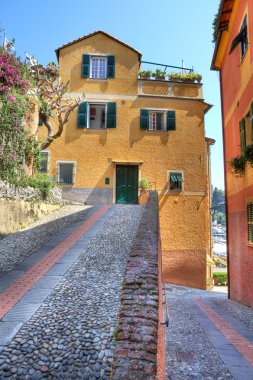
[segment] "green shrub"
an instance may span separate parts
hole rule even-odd
[[[228,277],[226,272],[215,272],[214,274],[213,272],[214,284],[219,286],[226,285],[227,285],[228,281]]]
[[[51,189],[56,186],[55,182],[49,180],[49,176],[42,174],[38,173],[33,176],[29,177],[25,175],[21,175],[17,176],[14,175],[8,178],[8,182],[18,187],[31,187],[37,189],[41,191],[44,198],[48,198],[47,197]]]

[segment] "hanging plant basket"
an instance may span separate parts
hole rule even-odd
[[[253,166],[253,144],[247,146],[246,147],[244,151],[244,156],[247,162],[252,166]]]
[[[246,163],[246,159],[244,155],[240,156],[238,156],[234,158],[230,161],[230,165],[232,169],[233,174],[234,174],[239,177],[243,176],[245,172]]]

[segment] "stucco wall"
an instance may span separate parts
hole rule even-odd
[[[5,235],[16,232],[20,229],[25,227],[49,212],[53,212],[62,206],[58,204],[56,205],[37,202],[32,202],[21,200],[16,200],[0,199],[1,218],[0,219],[0,235]]]
[[[151,87],[154,93],[157,86],[157,95],[138,95],[138,54],[100,33],[87,39],[62,49],[59,56],[60,72],[64,80],[70,80],[70,90],[72,97],[84,92],[86,101],[117,102],[117,120],[115,129],[95,130],[77,128],[77,110],[70,115],[68,124],[62,136],[50,146],[50,175],[57,177],[57,161],[72,161],[76,163],[74,185],[66,187],[65,194],[80,194],[83,200],[86,189],[100,189],[109,196],[108,203],[115,202],[115,162],[139,163],[139,180],[145,176],[151,184],[153,189],[159,192],[162,251],[191,251],[193,258],[197,251],[196,266],[193,262],[190,267],[201,266],[201,279],[196,282],[193,275],[191,285],[204,286],[206,275],[205,263],[207,242],[206,227],[206,219],[207,175],[206,152],[204,130],[204,112],[207,106],[199,97],[199,85],[192,86],[180,84],[178,97],[164,96],[164,85],[159,82],[147,84],[149,92]],[[93,80],[81,77],[81,58],[83,53],[93,53],[114,54],[116,58],[115,79],[101,80]],[[140,129],[140,112],[141,108],[161,110],[176,110],[176,131],[146,131]],[[184,192],[175,196],[175,192],[168,192],[168,170],[184,171]],[[164,275],[166,280],[174,280],[167,274],[166,253]],[[109,184],[105,185],[105,178],[109,178]],[[193,98],[183,98],[183,96],[192,96]],[[185,276],[181,274],[180,281]]]

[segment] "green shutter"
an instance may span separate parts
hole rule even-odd
[[[140,129],[144,130],[148,130],[149,128],[149,110],[145,109],[141,109],[140,112]]]
[[[87,54],[83,54],[82,57],[82,63],[81,76],[84,78],[89,78],[90,74],[90,55]]]
[[[39,116],[38,126],[43,126],[43,122],[41,118]]]
[[[107,58],[107,66],[108,78],[114,78],[115,76],[115,56],[109,55]]]
[[[240,141],[241,151],[243,154],[243,152],[246,147],[246,140],[245,123],[245,119],[243,118],[240,122],[239,126],[240,130]]]
[[[87,128],[87,103],[85,102],[81,103],[80,103],[78,107],[77,123],[77,127],[80,128]]]
[[[107,103],[107,113],[106,128],[116,128],[116,103],[114,102],[109,102],[111,103]]]
[[[167,111],[167,130],[176,130],[176,124],[175,111],[173,110],[169,110],[171,111]]]
[[[253,141],[253,102],[251,103],[250,112],[251,127],[251,141]]]

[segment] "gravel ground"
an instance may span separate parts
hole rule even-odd
[[[231,316],[244,323],[249,329],[253,331],[253,308],[249,307],[246,306],[234,301],[227,299],[215,299],[214,302],[227,313]]]
[[[7,272],[11,271],[16,265],[24,260],[24,258],[28,256],[37,249],[44,243],[51,239],[51,238],[65,227],[67,227],[76,222],[83,220],[91,206],[79,206],[67,205],[54,212],[49,214],[16,233],[8,236],[2,240],[0,240],[0,276]]]
[[[126,266],[134,238],[137,231],[143,209],[139,206],[114,206],[115,210],[113,215],[105,224],[76,262],[69,270],[55,289],[38,310],[28,323],[24,325],[8,347],[0,353],[0,379],[7,378],[24,380],[53,379],[83,379],[89,380],[110,378],[113,346],[117,316],[120,304],[120,294]]]
[[[232,376],[204,332],[189,304],[185,298],[192,293],[199,294],[201,291],[194,290],[186,288],[174,286],[167,286],[167,295],[169,303],[170,319],[170,325],[167,331],[167,364],[167,379],[174,380],[188,380],[192,379],[199,380],[214,380],[233,379]]]

